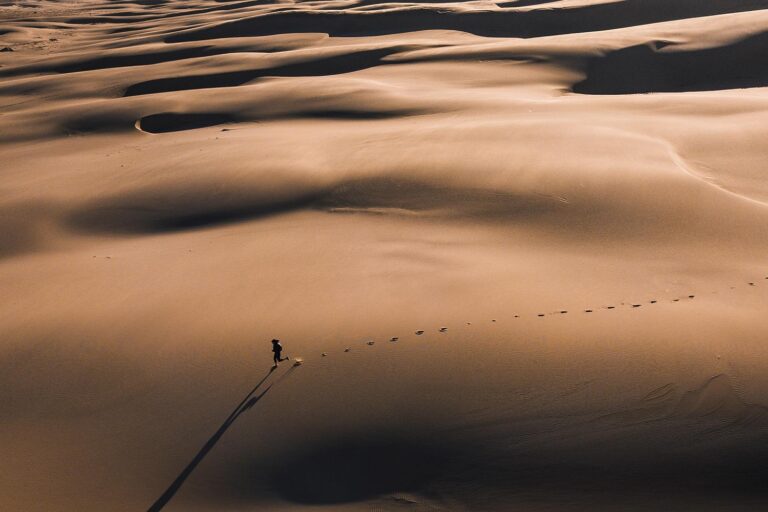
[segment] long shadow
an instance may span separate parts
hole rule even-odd
[[[633,46],[607,53],[603,56],[591,58],[588,62],[585,79],[572,87],[574,92],[586,94],[636,94],[662,92],[707,91],[740,88],[765,87],[768,83],[768,63],[765,58],[765,52],[768,47],[768,32],[762,32],[724,46],[696,50],[678,51],[663,41]]]
[[[333,109],[321,108],[309,109],[298,109],[291,112],[270,114],[249,118],[247,115],[241,118],[234,114],[213,112],[199,113],[186,113],[166,112],[148,115],[138,120],[136,127],[145,132],[156,134],[190,130],[231,123],[254,121],[266,119],[299,119],[303,118],[318,119],[357,120],[368,120],[385,119],[415,115],[428,112],[426,110],[410,109],[403,108],[378,111],[365,109]]]
[[[598,31],[675,20],[765,9],[767,0],[710,0],[705,2],[698,0],[626,0],[619,2],[609,2],[557,9],[474,11],[459,11],[442,9],[439,5],[377,12],[361,11],[278,11],[175,32],[166,38],[165,42],[181,42],[234,37],[250,37],[289,33],[325,33],[332,37],[384,35],[426,30],[456,30],[486,37],[539,37],[551,35]],[[504,3],[515,8],[521,4]]]
[[[240,221],[247,219],[265,218],[269,216],[309,207],[321,197],[321,192],[311,191],[282,199],[278,198],[269,198],[259,192],[239,198],[216,199],[205,193],[204,187],[180,195],[172,190],[141,190],[95,202],[69,216],[69,223],[73,228],[90,232],[134,234],[174,232]]]
[[[200,450],[160,497],[149,507],[148,512],[158,512],[162,510],[174,496],[194,470],[216,444],[226,431],[237,419],[243,412],[251,408],[261,399],[278,383],[292,372],[296,368],[294,366],[272,383],[268,387],[255,397],[252,396],[266,381],[272,374],[275,368],[270,369],[266,376],[254,387],[236,407],[220,427],[203,446]]]

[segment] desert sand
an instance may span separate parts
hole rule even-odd
[[[69,1],[2,1],[0,14],[0,510],[39,511],[757,511],[768,505],[768,0],[564,0],[383,2],[376,0],[197,0]],[[271,338],[280,338],[290,359],[272,371]]]

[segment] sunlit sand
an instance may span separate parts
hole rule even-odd
[[[768,506],[768,135],[768,2],[764,0],[546,0],[443,2],[213,0],[31,1],[0,4],[0,452],[0,509],[11,511],[549,511],[760,511]],[[272,338],[280,338],[285,356],[273,370]]]

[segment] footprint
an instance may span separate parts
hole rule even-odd
[[[674,299],[671,301],[675,302],[679,302],[680,299]]]
[[[615,306],[607,306],[606,309],[615,309]]]
[[[696,296],[694,295],[689,295],[688,298],[690,299],[692,299]]]
[[[471,322],[467,322],[466,325],[471,325]]]
[[[514,318],[519,318],[519,315],[514,315]]]
[[[304,362],[302,358],[295,358],[293,365],[295,367],[301,366],[303,363]]]
[[[448,328],[446,327],[441,327],[440,329],[439,327],[439,332],[446,332]]]
[[[755,284],[756,283],[752,282],[747,283],[751,286],[755,286]]]
[[[538,314],[538,317],[543,317],[546,315],[544,314]]]
[[[641,305],[639,304],[632,304],[632,307],[635,308],[641,307]]]
[[[591,309],[586,309],[585,312],[587,313],[591,313],[594,311]]]
[[[657,300],[651,300],[650,303],[653,304],[657,303]]]
[[[493,322],[496,322],[496,320],[494,319],[490,320]]]
[[[327,352],[323,352],[321,355],[323,356],[321,357],[326,357],[328,356]]]
[[[422,330],[418,330],[414,332],[416,333],[414,334],[419,335],[421,335],[425,332]]]
[[[390,337],[390,342],[396,342],[400,339],[397,337],[392,337],[391,339]]]
[[[367,344],[367,345],[372,346],[375,344],[375,341],[371,340],[372,341],[368,341]]]
[[[349,348],[345,348],[344,352],[350,352],[351,350],[351,348],[347,347]]]
[[[566,314],[569,312],[566,310],[562,310],[561,309],[560,314]]]

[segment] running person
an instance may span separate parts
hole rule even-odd
[[[289,357],[281,358],[281,353],[283,348],[281,344],[279,339],[272,339],[272,350],[274,354],[273,360],[274,362],[274,367],[278,366],[279,362],[291,359]]]

